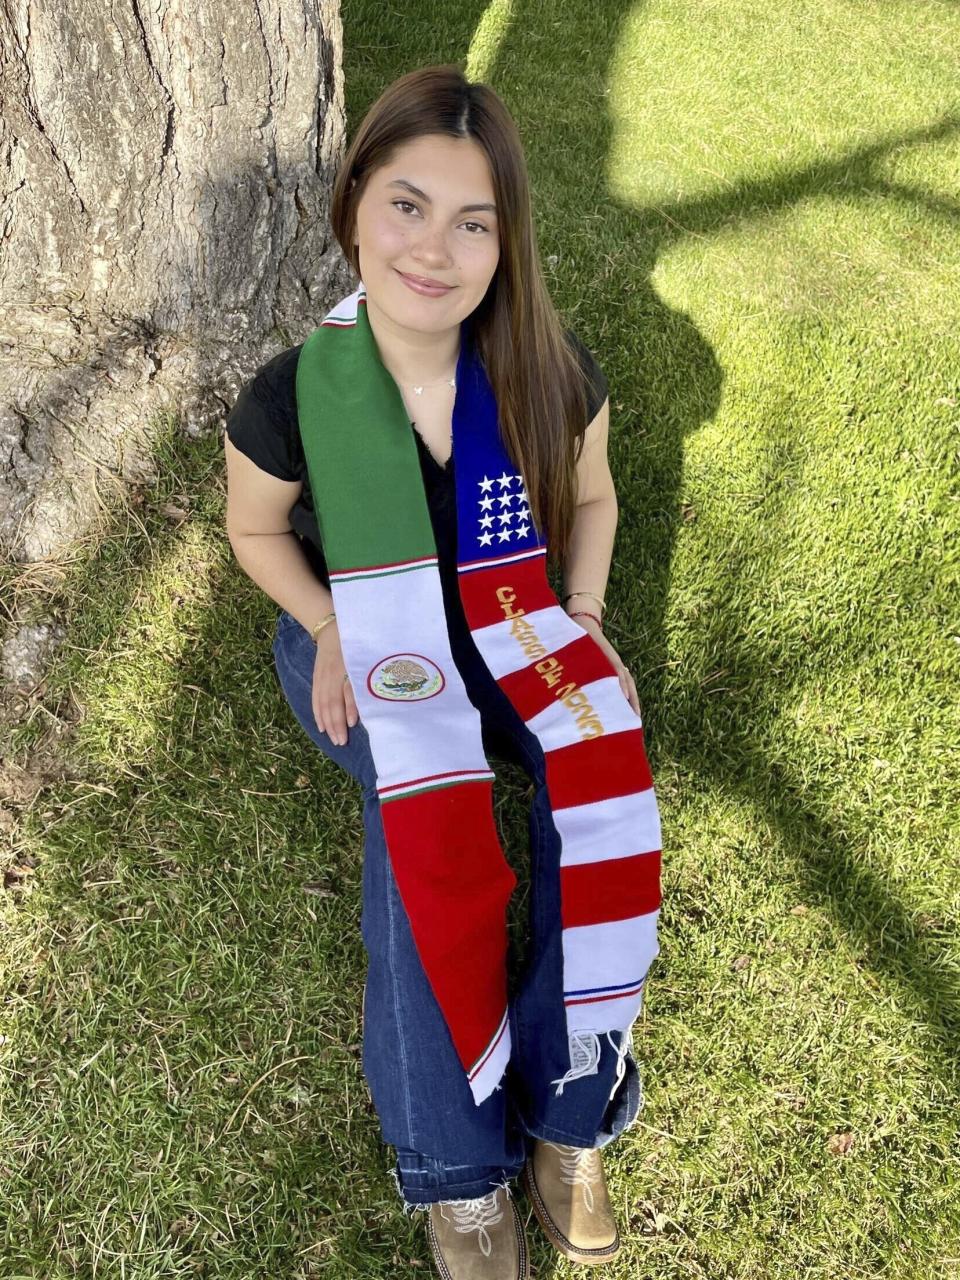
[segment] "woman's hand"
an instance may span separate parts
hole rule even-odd
[[[603,633],[600,625],[584,613],[572,619],[593,637],[610,661],[617,673],[622,691],[627,698],[633,710],[640,716],[641,714],[636,687],[633,677]]]
[[[350,683],[345,679],[346,671],[335,618],[320,630],[317,637],[317,648],[312,681],[312,709],[318,726],[336,744],[345,745],[347,741],[347,725],[354,726],[359,718],[356,704]]]

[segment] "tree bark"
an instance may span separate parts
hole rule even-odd
[[[166,409],[193,437],[220,425],[242,382],[268,355],[305,337],[353,277],[327,227],[329,193],[344,141],[341,20],[337,0],[254,0],[252,8],[220,0],[66,0],[0,0],[0,555],[19,564],[57,557],[98,518],[97,483],[147,481],[153,476],[152,447]]]

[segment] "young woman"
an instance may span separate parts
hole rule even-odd
[[[571,1259],[601,1264],[621,1247],[599,1150],[635,1123],[642,1095],[630,1039],[649,965],[657,953],[660,833],[634,681],[602,631],[602,609],[619,509],[606,457],[609,406],[604,375],[576,335],[562,326],[547,293],[537,255],[526,167],[516,126],[494,91],[445,65],[410,72],[386,89],[361,122],[335,181],[330,222],[360,285],[332,309],[307,341],[277,355],[245,386],[227,422],[228,536],[242,569],[280,606],[273,651],[280,684],[295,717],[315,745],[361,785],[365,834],[361,930],[369,961],[363,1003],[363,1066],[386,1141],[396,1147],[395,1181],[407,1212],[424,1207],[437,1270],[451,1280],[518,1280],[528,1274],[527,1242],[508,1184],[520,1173],[538,1220],[554,1247]],[[532,903],[527,961],[508,1006],[504,996],[504,913],[515,879],[501,856],[492,817],[486,751],[519,762],[537,785],[530,818]],[[546,555],[563,571],[562,608],[545,577]]]

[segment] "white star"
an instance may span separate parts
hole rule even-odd
[[[499,539],[501,542],[505,541],[509,541],[511,534],[511,530],[507,529],[499,531]]]
[[[478,541],[480,545],[489,545],[493,539],[493,535],[489,531],[479,536]]]
[[[515,513],[507,511],[507,512],[500,513],[499,518],[501,525],[509,524],[509,523],[513,518]]]
[[[482,509],[486,510],[493,506],[494,502],[493,498],[488,496],[479,500],[479,503]]]
[[[517,527],[514,531],[518,537],[524,537],[528,534],[529,530],[529,526],[525,524]]]
[[[515,495],[507,493],[499,495],[498,500],[501,506],[508,506],[513,500]]]
[[[479,523],[482,528],[486,528],[490,526],[493,522],[493,518],[491,515],[487,514],[480,519]]]
[[[492,487],[494,480],[485,476],[483,480],[477,481],[483,492],[487,492]]]
[[[516,513],[520,519],[525,520],[530,514],[529,509],[525,506]]]
[[[498,483],[504,488],[509,487],[515,477],[513,477],[504,472],[498,479]]]

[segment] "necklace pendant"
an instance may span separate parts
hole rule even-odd
[[[427,384],[425,384],[418,386],[410,384],[416,395],[421,395],[424,389]],[[456,385],[455,376],[448,380],[446,384],[455,389]],[[431,385],[440,385],[438,384],[428,384]]]

